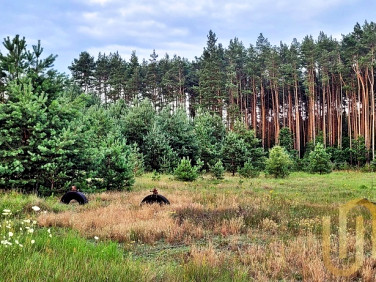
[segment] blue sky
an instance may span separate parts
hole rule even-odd
[[[29,47],[40,39],[46,54],[58,54],[55,66],[59,71],[69,73],[68,67],[81,51],[88,51],[97,58],[98,52],[106,53],[118,51],[127,60],[134,49],[140,59],[149,57],[154,48],[161,58],[166,52],[171,56],[175,54],[191,59],[200,55],[206,43],[208,31],[212,29],[217,35],[219,42],[226,46],[231,38],[237,37],[247,46],[255,43],[260,32],[271,42],[278,45],[280,41],[290,43],[295,36],[299,41],[308,33],[316,38],[321,31],[340,39],[341,35],[351,32],[355,22],[376,21],[376,0],[226,0],[183,0],[179,1],[163,0],[130,0],[126,1],[116,0],[65,0],[61,1],[51,0],[0,0],[0,16],[1,20],[0,31],[0,38],[17,35],[25,36]]]

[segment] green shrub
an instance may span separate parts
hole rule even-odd
[[[313,151],[310,152],[309,157],[309,171],[312,173],[319,173],[321,174],[326,173],[330,173],[332,170],[332,165],[330,159],[330,154],[327,153],[324,147],[321,143],[317,143]]]
[[[188,158],[183,157],[183,158],[177,168],[175,169],[174,174],[176,178],[177,179],[183,181],[193,181],[197,179],[198,175],[198,167],[196,166],[192,166],[191,163],[190,159]]]
[[[266,161],[266,173],[275,177],[276,178],[282,178],[287,177],[290,173],[290,169],[292,165],[292,162],[289,155],[283,147],[279,146],[275,146],[271,149],[269,157]]]
[[[210,166],[210,171],[215,178],[219,179],[223,179],[224,177],[224,173],[225,169],[221,160],[219,160],[214,164],[216,165]]]
[[[155,181],[159,181],[160,179],[160,173],[159,173],[155,170],[154,169],[152,176],[152,180]]]
[[[238,172],[241,177],[248,178],[255,178],[259,176],[260,172],[258,169],[253,166],[250,160],[246,161],[248,162],[245,162],[243,167],[239,168],[238,167]]]

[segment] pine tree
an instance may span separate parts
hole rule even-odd
[[[326,173],[330,173],[332,170],[332,165],[330,161],[330,154],[327,153],[322,143],[317,143],[314,150],[309,154],[309,170],[312,174],[317,172],[321,174]]]
[[[189,120],[185,111],[179,108],[176,112],[172,112],[170,108],[166,106],[159,114],[157,118],[157,124],[160,128],[162,132],[166,135],[169,145],[172,149],[177,154],[179,158],[187,157],[191,159],[195,164],[199,157],[199,148],[197,140],[195,136],[193,124]]]
[[[233,176],[239,167],[243,166],[244,163],[247,159],[247,148],[245,143],[243,139],[237,134],[233,132],[228,132],[223,142],[223,146],[221,151],[221,155],[224,163],[227,170],[231,171]]]
[[[223,179],[224,177],[224,173],[225,169],[221,160],[219,160],[212,166],[210,166],[210,171],[214,178],[215,177],[217,179]]]
[[[217,115],[213,115],[208,112],[204,112],[199,110],[194,120],[194,129],[199,149],[199,155],[200,159],[204,162],[204,169],[208,169],[210,166],[215,164],[220,157],[221,145],[226,133],[225,128],[222,122],[220,117]]]
[[[280,146],[275,146],[270,150],[269,157],[266,161],[266,173],[275,177],[276,178],[283,178],[287,177],[290,173],[290,169],[292,165],[292,161],[291,161],[290,157],[284,148]]]
[[[72,74],[73,79],[77,82],[80,87],[87,93],[88,91],[92,89],[94,80],[95,62],[95,61],[94,57],[89,54],[88,52],[84,51],[79,54],[79,58],[78,59],[74,59],[73,63],[68,67]]]
[[[178,158],[176,152],[173,151],[169,144],[168,140],[168,136],[165,135],[157,124],[154,124],[150,131],[145,135],[143,141],[142,150],[144,154],[144,158],[146,169],[149,171],[157,170],[155,171],[171,171],[175,168]]]
[[[189,158],[185,158],[185,157],[181,159],[180,163],[174,171],[174,176],[175,174],[176,179],[183,181],[193,181],[197,179],[198,175],[198,167],[196,166],[192,166],[191,161]]]
[[[210,30],[208,36],[207,46],[204,50],[203,54],[200,60],[201,68],[199,74],[199,103],[203,108],[222,116],[225,94],[225,86],[224,57],[224,52],[221,44],[217,44],[217,38],[214,32]]]

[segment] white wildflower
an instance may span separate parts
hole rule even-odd
[[[31,244],[34,244],[35,242],[35,240],[31,240]]]
[[[47,231],[49,233],[51,233],[50,227]]]
[[[98,236],[94,236],[95,241],[96,240],[99,240],[99,237]]]
[[[40,207],[36,206],[34,206],[31,208],[35,211],[40,211]]]
[[[34,231],[34,229],[33,228],[29,228],[28,231],[29,233],[33,233]]]
[[[18,246],[19,245],[19,241],[17,240],[15,240],[15,242]]]
[[[10,229],[12,227],[9,225],[7,225],[6,228]]]
[[[18,244],[20,245],[18,246],[22,248],[24,246],[22,244]]]
[[[52,234],[49,234],[49,237],[52,238]]]
[[[8,209],[4,209],[3,212],[6,213],[10,213],[12,211]]]
[[[8,233],[10,238],[11,237],[14,235],[13,232],[10,232]]]
[[[34,225],[38,222],[34,220],[33,223]]]
[[[23,220],[23,222],[28,223],[30,223],[30,219],[25,219],[27,220]]]

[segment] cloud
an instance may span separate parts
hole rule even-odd
[[[195,56],[199,56],[203,49],[203,46],[199,46],[195,44],[190,44],[179,42],[169,42],[159,46],[154,47],[156,48],[140,48],[139,46],[131,45],[119,45],[115,44],[99,46],[94,46],[87,49],[87,50],[91,55],[96,57],[99,53],[103,53],[107,54],[118,52],[121,57],[126,60],[130,59],[132,51],[136,51],[136,55],[138,56],[140,63],[143,59],[148,60],[154,49],[159,59],[165,56],[166,53],[171,57],[175,55],[186,58],[190,60],[193,60]]]
[[[5,1],[0,12],[2,23],[0,27],[0,38],[19,34],[26,37],[27,41],[41,39],[46,53],[58,54],[59,68],[66,68],[81,51],[91,50],[95,56],[100,51],[108,53],[118,50],[125,56],[130,56],[132,50],[136,50],[139,57],[148,58],[154,47],[162,57],[166,51],[171,55],[176,54],[192,59],[196,56],[200,56],[207,40],[206,35],[211,28],[216,33],[219,41],[226,47],[230,39],[236,37],[243,41],[245,46],[255,43],[260,32],[264,34],[272,44],[278,45],[281,40],[288,43],[295,37],[300,40],[307,34],[317,35],[322,30],[338,39],[339,34],[350,32],[356,21],[362,22],[366,19],[371,20],[375,17],[372,13],[376,7],[376,2],[369,0],[251,0],[133,0],[87,0],[45,1],[37,6],[26,0],[16,1]]]

